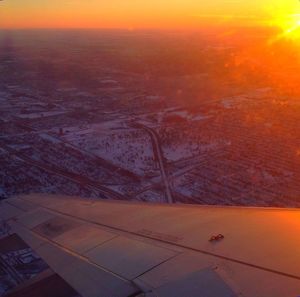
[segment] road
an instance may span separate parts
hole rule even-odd
[[[171,204],[174,203],[173,197],[171,192],[171,188],[169,182],[167,171],[166,172],[163,154],[160,143],[159,137],[157,133],[154,129],[148,127],[140,123],[132,123],[132,127],[139,128],[144,130],[150,135],[153,146],[153,149],[155,156],[158,161],[163,183],[164,183],[165,193],[167,202]]]
[[[175,180],[179,177],[191,171],[200,167],[201,166],[205,165],[210,161],[206,159],[202,155],[200,159],[200,157],[195,157],[188,160],[182,160],[175,162],[171,163],[172,172],[168,175],[168,179],[169,183],[174,181]],[[149,190],[157,188],[157,189],[161,188],[161,183],[155,182],[145,187],[139,191],[134,194],[138,195]],[[177,163],[179,166],[182,168],[177,168]],[[172,193],[173,197],[174,197],[174,192]],[[215,154],[216,157],[218,155],[216,154]]]
[[[63,138],[57,137],[58,136],[48,134],[47,131],[38,131],[29,126],[22,122],[22,121],[19,120],[14,122],[14,124],[28,131],[29,132],[31,132],[39,134],[44,134],[51,138],[55,139],[55,141],[57,141],[79,152],[79,153],[83,153],[93,158],[97,164],[98,164],[110,173],[118,172],[118,174],[131,178],[136,182],[140,182],[142,180],[139,176],[132,172],[119,166],[117,166],[106,160],[93,153],[82,148],[79,148],[71,143],[67,141]]]
[[[51,173],[64,177],[78,184],[98,190],[99,192],[103,194],[107,197],[114,199],[123,200],[127,200],[127,198],[121,194],[101,185],[94,181],[93,181],[86,177],[60,168],[54,165],[50,164],[49,165],[39,161],[34,160],[14,149],[4,144],[0,144],[0,147],[12,155],[14,155],[26,163],[44,170]]]

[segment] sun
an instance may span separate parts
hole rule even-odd
[[[275,43],[281,40],[298,41],[300,42],[300,14],[294,14],[290,15],[273,18],[272,19],[269,24],[273,27],[279,28],[279,33],[269,39],[268,43],[271,44]]]
[[[281,20],[278,24],[282,31],[280,35],[280,38],[290,39],[295,40],[300,39],[300,14],[289,15],[286,19]]]
[[[284,32],[284,34],[287,38],[296,39],[300,38],[300,20],[298,20],[294,22],[291,27],[287,28]]]

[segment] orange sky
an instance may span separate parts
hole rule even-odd
[[[196,28],[204,24],[215,24],[219,25],[225,23],[245,25],[285,22],[291,18],[293,22],[300,20],[300,4],[298,0],[214,0],[210,1],[204,0],[5,0],[0,2],[0,27],[11,28],[39,28],[43,27],[52,28],[86,28],[90,27],[101,28]]]

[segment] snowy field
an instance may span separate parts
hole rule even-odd
[[[140,175],[145,175],[149,170],[153,171],[155,168],[152,146],[150,137],[144,132],[140,130],[129,128],[131,129],[125,128],[119,121],[112,121],[94,125],[90,125],[80,129],[73,128],[68,130],[62,138],[64,140],[82,149],[109,161],[116,165],[129,170]]]
[[[164,155],[166,159],[172,162],[190,158],[193,157],[198,156],[204,153],[208,153],[213,151],[217,149],[218,147],[218,143],[216,142],[208,144],[200,144],[196,142],[177,142],[179,143],[174,142],[167,146],[163,146]]]

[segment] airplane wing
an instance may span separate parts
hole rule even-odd
[[[195,205],[167,205],[95,200],[40,194],[21,196],[3,201],[0,205],[0,218],[8,223],[12,231],[20,237],[42,257],[52,269],[83,297],[126,297],[130,296],[165,297],[232,297],[236,296],[255,297],[300,297],[300,210],[290,209],[194,206]]]

